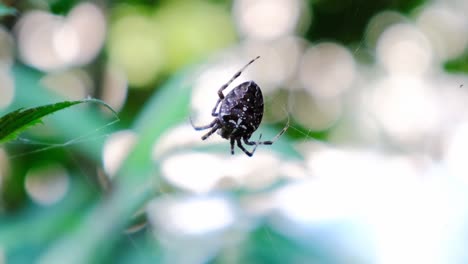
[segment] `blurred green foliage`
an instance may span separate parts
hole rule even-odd
[[[157,77],[167,75],[188,64],[204,60],[206,56],[214,51],[225,48],[234,43],[236,38],[233,24],[229,16],[228,10],[225,6],[204,1],[163,1],[155,7],[146,5],[130,6],[126,4],[118,4],[112,7],[112,18],[107,45],[109,59],[122,67],[126,72],[131,86],[146,88],[157,81]]]
[[[16,9],[6,6],[5,5],[0,3],[0,17],[3,16],[12,15],[16,14]]]
[[[464,55],[459,57],[452,60],[447,61],[444,65],[445,70],[449,71],[447,72],[458,73],[468,73],[468,53],[467,51]]]
[[[365,29],[370,19],[379,12],[386,10],[392,10],[399,11],[403,13],[408,13],[425,2],[424,0],[394,0],[390,1],[382,0],[373,1],[361,0],[318,0],[316,1],[309,1],[309,6],[313,12],[311,13],[314,20],[313,26],[306,32],[306,37],[311,40],[321,40],[319,39],[336,40],[346,44],[350,44],[354,42],[360,42],[364,37]]]
[[[161,261],[163,253],[161,247],[147,229],[134,234],[127,234],[123,232],[136,210],[140,209],[150,199],[160,194],[160,164],[151,160],[151,148],[161,135],[170,128],[188,120],[193,76],[197,69],[196,62],[206,59],[211,53],[234,44],[236,40],[233,25],[225,18],[231,1],[201,1],[202,5],[199,10],[193,10],[187,1],[106,1],[109,10],[113,10],[116,17],[122,15],[117,7],[128,6],[127,12],[157,13],[156,17],[146,16],[159,22],[166,42],[159,55],[166,56],[165,64],[160,66],[167,77],[145,83],[151,89],[130,92],[127,104],[121,115],[129,117],[130,124],[115,124],[108,126],[113,119],[92,106],[71,108],[55,114],[44,122],[44,126],[52,131],[51,136],[41,136],[26,133],[26,137],[44,142],[66,142],[82,138],[78,142],[35,153],[42,148],[32,144],[10,143],[4,146],[12,161],[11,176],[1,184],[0,213],[0,251],[6,255],[7,263],[34,263],[40,258],[45,263],[153,263]],[[404,1],[324,0],[308,2],[314,22],[312,27],[308,28],[304,37],[309,40],[333,39],[348,44],[360,41],[369,19],[378,12],[389,9],[408,13],[425,1],[421,0]],[[298,263],[340,263],[334,256],[313,244],[305,245],[277,233],[266,223],[262,223],[251,232],[240,247],[231,251],[223,248],[218,255],[211,259],[211,263],[286,263],[293,258]],[[31,201],[25,193],[25,174],[29,169],[46,164],[52,161],[62,163],[71,174],[69,191],[63,200],[51,206],[40,206]],[[12,71],[16,89],[15,101],[8,108],[0,111],[1,116],[15,109],[50,104],[64,99],[41,86],[40,80],[45,74],[15,61]],[[138,135],[137,143],[113,181],[111,192],[100,187],[98,171],[102,169],[102,150],[106,135],[124,128],[134,130]],[[300,155],[290,146],[292,141],[312,137],[327,139],[327,131],[314,132],[295,124],[296,130],[290,130],[282,141],[270,148],[288,157],[299,159]],[[0,3],[0,15],[13,15],[17,7],[20,13],[36,7],[36,1],[16,1],[13,9]],[[80,1],[64,0],[49,1],[52,13],[65,14]],[[445,64],[449,71],[468,72],[468,61],[466,55]],[[107,43],[107,48],[89,68],[100,71],[112,50],[112,43]],[[273,135],[284,124],[279,124],[265,133]],[[208,30],[213,24],[219,26],[218,31]],[[118,42],[119,38],[114,38],[111,31],[109,40]],[[221,6],[212,7],[213,3]]]

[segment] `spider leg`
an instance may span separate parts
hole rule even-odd
[[[274,140],[262,141],[260,141],[262,134],[260,134],[258,141],[248,141],[250,140],[246,137],[243,138],[243,141],[248,145],[271,145],[279,138],[275,136]]]
[[[224,90],[237,78],[238,78],[245,69],[256,60],[261,57],[259,56],[257,56],[257,57],[253,59],[244,66],[236,73],[232,76],[232,77],[226,84],[222,85],[218,91],[219,99],[217,105],[216,103],[216,107],[223,98],[224,100],[224,96],[222,92]]]
[[[231,154],[234,155],[234,149],[235,139],[233,138],[230,139],[231,150]]]
[[[195,126],[191,117],[189,119],[191,124],[194,129],[198,131],[200,130],[209,129],[207,128],[211,128],[219,121],[216,119],[214,119],[210,124],[202,126]]]
[[[277,140],[286,132],[290,125],[289,121],[290,123],[289,117],[287,123],[285,126],[272,140],[268,141],[265,141],[261,144],[266,145],[272,145]]]
[[[243,139],[244,143],[248,145],[271,145],[275,142],[286,132],[289,127],[289,119],[288,122],[284,128],[271,140],[265,141],[260,141],[262,135],[261,133],[257,142],[251,141],[249,141],[249,138],[245,137]]]
[[[216,111],[220,102],[221,102],[221,98],[220,100],[219,98],[215,106],[212,111],[212,115],[213,117],[217,117],[218,115],[218,113]]]
[[[242,144],[240,138],[238,138],[237,141],[237,145],[244,153],[250,157],[254,154],[257,147],[257,145],[255,145],[255,146],[251,152],[247,151],[243,145]]]
[[[256,60],[260,58],[260,56],[257,56],[257,57],[253,59],[244,66],[236,73],[232,76],[230,80],[219,88],[218,93],[219,98],[218,99],[212,111],[212,116],[217,116],[216,110],[221,102],[224,98],[223,90],[224,90],[237,78],[238,78],[245,69]]]
[[[254,146],[261,145],[258,143],[262,143],[260,142],[262,135],[261,133],[258,140],[259,141],[254,142],[256,141],[249,141],[249,139],[246,135],[246,137],[243,137],[243,139],[244,143],[248,145]]]
[[[203,135],[201,139],[204,140],[208,138],[210,136],[217,130],[219,129],[219,123],[216,122],[213,126],[211,130],[209,132],[204,135]]]

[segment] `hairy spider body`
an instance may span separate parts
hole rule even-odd
[[[230,140],[231,150],[231,154],[234,154],[234,148],[235,142],[243,152],[249,156],[253,155],[258,145],[271,145],[287,130],[287,125],[273,140],[267,141],[260,141],[262,135],[260,134],[258,141],[250,141],[250,137],[258,128],[262,120],[264,109],[264,105],[263,96],[260,87],[253,81],[248,81],[241,84],[236,87],[224,97],[223,91],[250,65],[260,57],[258,56],[247,64],[232,77],[226,84],[222,85],[218,91],[218,99],[212,111],[212,116],[216,118],[210,124],[203,126],[196,126],[192,124],[195,130],[202,130],[209,129],[211,130],[201,137],[203,141],[217,131],[224,138]],[[246,150],[241,141],[248,145],[255,146],[251,152]]]
[[[226,96],[222,101],[218,115],[218,118],[221,125],[218,132],[224,139],[234,138],[236,139],[245,137],[249,138],[252,134],[259,126],[262,120],[264,108],[262,92],[257,84],[252,81],[241,83],[229,93]]]

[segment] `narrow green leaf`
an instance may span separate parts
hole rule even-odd
[[[0,17],[2,16],[11,15],[15,15],[16,13],[16,9],[6,6],[5,5],[0,3]]]
[[[88,103],[97,103],[102,105],[111,110],[116,117],[117,113],[107,104],[100,100],[91,98],[87,99],[75,101],[65,101],[53,104],[46,105],[27,109],[21,108],[9,113],[6,115],[0,118],[0,143],[4,143],[16,139],[19,134],[29,128],[37,124],[42,122],[41,119],[42,118],[53,113],[72,106],[77,104]]]

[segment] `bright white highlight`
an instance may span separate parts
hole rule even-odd
[[[303,56],[299,74],[299,78],[303,86],[313,95],[319,97],[333,97],[339,95],[348,89],[352,84],[356,75],[354,59],[349,51],[342,46],[334,43],[321,43],[308,49]]]
[[[104,169],[108,175],[113,176],[118,170],[130,151],[133,147],[136,142],[137,138],[136,134],[131,131],[119,131],[110,136],[107,140],[104,146],[103,157]]]
[[[173,200],[156,200],[149,204],[147,211],[149,215],[150,221],[157,228],[162,229],[161,231],[177,236],[191,235],[192,236],[202,235],[208,233],[220,231],[232,225],[235,219],[235,214],[230,204],[226,199],[215,197],[198,197]]]
[[[408,24],[396,24],[386,29],[378,41],[376,49],[378,58],[383,67],[390,73],[395,74],[404,74],[415,75],[425,73],[431,65],[432,59],[432,52],[430,44],[427,38],[423,35],[419,29],[412,25]]]
[[[65,169],[58,165],[49,165],[48,167],[35,169],[28,171],[25,182],[25,188],[27,192],[31,199],[38,203],[42,205],[50,205],[55,203],[59,201],[64,197],[68,190],[69,184],[69,175]]]
[[[78,5],[71,11],[67,17],[55,16],[47,12],[41,11],[31,11],[23,15],[15,27],[20,55],[24,62],[42,70],[56,70],[72,66],[85,64],[90,62],[97,54],[101,48],[105,40],[106,22],[103,14],[96,6],[90,3],[83,3]]]
[[[298,0],[258,0],[254,1],[244,0],[237,0],[234,4],[234,13],[237,18],[236,21],[238,22],[240,30],[246,35],[253,38],[271,39],[293,33],[298,22],[302,5],[302,1]]]

